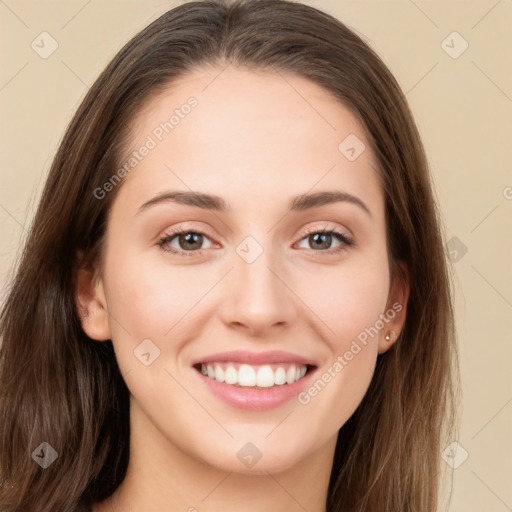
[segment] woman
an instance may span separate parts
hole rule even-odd
[[[242,503],[245,510],[372,511],[430,511],[437,508],[441,450],[452,440],[456,395],[456,354],[451,293],[437,211],[423,147],[405,99],[393,76],[369,46],[339,21],[312,7],[282,0],[230,2],[191,2],[170,10],[132,39],[114,58],[90,90],[68,128],[53,163],[27,243],[1,317],[0,410],[0,503],[2,511],[226,510]]]

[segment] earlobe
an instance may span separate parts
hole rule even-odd
[[[103,341],[111,339],[111,335],[107,305],[102,281],[96,274],[94,268],[81,268],[76,272],[75,287],[75,302],[84,332],[91,338],[98,341]]]
[[[385,325],[380,334],[378,348],[378,353],[381,354],[387,351],[399,339],[404,327],[405,323],[407,306],[410,293],[410,284],[409,273],[405,263],[401,262],[400,266],[403,272],[403,276],[398,270],[394,275],[390,290],[386,312],[386,316],[390,319]]]

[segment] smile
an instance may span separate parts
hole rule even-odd
[[[269,389],[275,386],[290,385],[304,377],[308,370],[308,365],[290,363],[257,365],[243,364],[232,362],[214,362],[200,365],[200,370],[202,374],[221,383],[225,383],[232,386],[259,388]]]

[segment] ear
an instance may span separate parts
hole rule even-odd
[[[398,268],[395,270],[391,284],[385,313],[388,318],[388,322],[384,322],[384,326],[380,333],[378,348],[378,353],[381,354],[387,351],[397,340],[404,327],[406,316],[407,305],[410,293],[410,281],[408,269],[404,262],[400,262],[399,265],[403,272],[403,276]]]
[[[104,291],[103,283],[95,268],[79,264],[75,274],[74,282],[75,286],[74,293],[75,301],[83,330],[91,338],[95,340],[102,341],[109,340],[111,337],[108,308]]]

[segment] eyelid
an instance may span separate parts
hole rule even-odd
[[[158,237],[157,245],[165,252],[173,254],[180,256],[182,255],[187,256],[193,256],[201,254],[202,251],[207,249],[198,249],[190,251],[186,251],[179,249],[165,249],[164,247],[168,242],[181,234],[193,233],[201,235],[206,238],[210,240],[213,246],[218,244],[213,237],[212,237],[202,229],[197,229],[186,226],[181,226],[177,228],[172,228],[168,231],[164,232],[164,234]]]
[[[331,224],[320,227],[315,226],[308,228],[303,232],[298,241],[294,243],[294,246],[299,243],[300,243],[311,234],[322,233],[330,234],[343,244],[336,248],[332,248],[325,250],[318,250],[310,249],[307,251],[322,254],[326,256],[333,255],[337,255],[346,250],[356,245],[356,243],[352,235],[347,233],[348,230],[343,229]]]
[[[336,225],[331,223],[330,225],[325,225],[322,227],[315,226],[307,228],[303,233],[301,239],[310,234],[314,233],[335,231],[336,232],[344,235],[348,239],[352,240],[352,236],[349,231],[344,228],[337,227]]]

